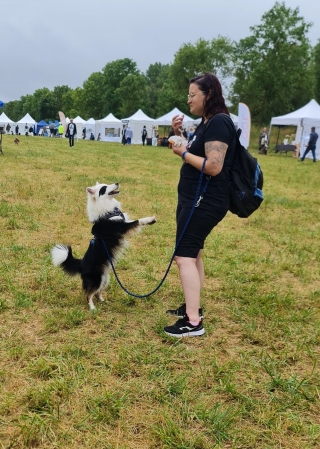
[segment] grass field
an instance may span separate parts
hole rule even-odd
[[[247,220],[228,214],[207,240],[204,261],[206,279],[202,297],[205,337],[174,341],[163,333],[163,326],[175,320],[165,316],[166,309],[183,303],[177,269],[174,265],[163,287],[151,299],[137,300],[126,295],[112,278],[104,304],[98,304],[96,313],[89,312],[79,278],[69,278],[51,264],[50,250],[55,243],[71,244],[76,256],[82,257],[89,243],[91,226],[87,218],[85,187],[100,182],[120,182],[122,207],[133,219],[155,214],[158,222],[131,239],[126,255],[118,265],[119,277],[131,291],[141,294],[153,290],[165,271],[174,247],[176,190],[181,161],[167,149],[80,141],[70,150],[67,140],[22,137],[17,148],[11,136],[4,136],[4,157],[0,156],[1,171],[0,226],[0,447],[144,449],[275,448],[296,449],[320,447],[320,386],[319,373],[320,315],[320,163],[299,163],[289,155],[258,156],[265,176],[265,200],[260,209]]]

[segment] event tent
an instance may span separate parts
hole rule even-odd
[[[0,115],[0,124],[1,126],[5,126],[6,127],[8,123],[11,127],[15,124],[14,123],[11,119],[10,120],[4,112]]]
[[[230,116],[235,126],[238,127],[238,116],[234,114],[230,113]],[[201,122],[202,118],[198,118],[200,119],[195,120],[195,122],[198,126]]]
[[[73,123],[76,124],[77,130],[77,137],[80,138],[82,137],[82,132],[83,128],[85,125],[86,121],[79,116],[78,116],[73,119]]]
[[[122,137],[121,134],[121,130],[123,125],[121,121],[115,117],[112,113],[111,113],[104,118],[96,121],[95,126],[95,135],[96,140],[99,134],[102,141],[117,142],[121,142]]]
[[[85,123],[86,133],[86,140],[89,140],[91,135],[91,132],[95,137],[95,125],[96,121],[92,118],[91,118]]]
[[[296,126],[297,128],[295,142],[297,145],[300,144],[300,157],[304,152],[306,146],[309,140],[309,136],[311,131],[311,127],[315,127],[318,134],[320,134],[320,106],[313,98],[308,104],[297,110],[285,115],[272,118],[270,127],[269,136],[273,125],[288,126]],[[320,160],[320,138],[317,142],[316,153],[316,158]],[[312,154],[310,151],[307,156],[308,158],[312,158]]]
[[[44,129],[42,128],[46,126],[47,128],[48,124],[43,120],[41,120],[38,124],[37,122],[36,133],[38,136],[39,134],[40,129]]]
[[[122,119],[122,123],[127,124],[131,128],[133,132],[133,136],[131,142],[134,144],[142,144],[142,130],[145,124],[148,133],[148,137],[153,137],[153,125],[155,124],[155,120],[149,117],[140,109],[130,117],[125,119]]]
[[[155,125],[158,125],[163,126],[161,125],[167,126],[171,125],[173,117],[178,115],[180,116],[184,114],[177,108],[174,108],[173,110],[166,114],[155,120]],[[187,115],[185,113],[184,115],[183,123],[184,127],[186,127],[191,126],[197,123],[197,120],[193,119]]]
[[[27,113],[22,119],[17,122],[17,124],[19,127],[19,133],[21,134],[25,134],[26,132],[25,126],[27,123],[28,131],[31,126],[33,126],[32,127],[37,124],[35,120]]]

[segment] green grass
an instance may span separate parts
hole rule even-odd
[[[320,315],[320,165],[307,160],[302,164],[290,156],[278,155],[258,156],[265,178],[265,200],[259,210],[245,221],[229,214],[208,237],[204,253],[206,279],[202,297],[206,333],[203,338],[177,341],[165,336],[162,328],[175,320],[165,316],[165,309],[180,305],[183,299],[176,266],[172,268],[162,288],[149,299],[130,298],[120,289],[113,276],[105,294],[106,302],[98,305],[95,314],[89,311],[82,291],[80,278],[69,278],[51,264],[50,249],[57,243],[71,244],[76,257],[82,257],[89,243],[91,227],[87,217],[85,187],[100,182],[120,182],[122,207],[133,219],[156,214],[158,222],[131,239],[126,254],[117,266],[121,281],[133,292],[142,294],[153,290],[166,271],[174,246],[176,190],[181,162],[169,149],[79,141],[71,150],[66,140],[22,137],[17,148],[9,135],[4,137],[0,184],[0,448],[29,448],[196,449],[224,448],[299,449],[320,447],[320,388],[319,373]]]

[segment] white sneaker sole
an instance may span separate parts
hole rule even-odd
[[[191,332],[180,334],[176,334],[170,333],[166,331],[164,331],[167,335],[178,338],[185,337],[194,337],[203,335],[205,332],[204,328],[203,330],[202,328],[201,330],[193,332]]]

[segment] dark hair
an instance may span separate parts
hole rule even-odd
[[[311,127],[311,131],[314,130],[315,132],[315,127]]]
[[[213,74],[208,72],[194,78],[190,79],[190,84],[196,84],[199,88],[205,95],[204,106],[203,118],[210,118],[219,113],[224,113],[230,115],[227,107],[226,107],[224,98],[222,94],[222,88],[220,83],[217,77]]]

